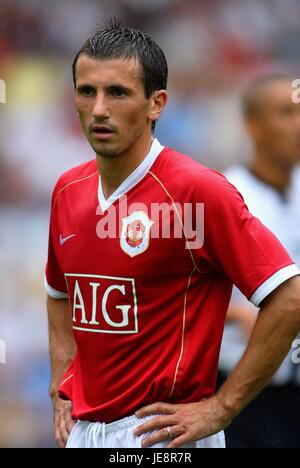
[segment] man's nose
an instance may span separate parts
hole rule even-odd
[[[103,95],[97,95],[94,105],[93,110],[93,117],[96,119],[102,119],[107,118],[110,116],[110,112],[107,103],[107,101]]]

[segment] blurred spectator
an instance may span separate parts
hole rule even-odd
[[[27,198],[28,198],[29,190],[23,177],[21,172],[17,166],[14,167],[4,156],[4,155],[0,153],[0,179],[1,183],[0,188],[0,205],[5,205],[10,204],[14,206],[23,205]]]
[[[294,104],[291,99],[292,87],[292,78],[281,75],[268,75],[253,82],[245,93],[243,103],[246,127],[254,144],[254,154],[249,166],[234,166],[226,172],[227,177],[238,189],[243,196],[250,211],[260,219],[281,241],[297,265],[300,265],[300,239],[299,235],[300,215],[300,104]],[[298,426],[300,415],[299,401],[300,393],[300,367],[292,363],[292,350],[273,380],[273,384],[254,401],[233,423],[227,433],[227,443],[233,448],[295,448],[300,446],[300,437]],[[228,315],[230,323],[226,328],[222,346],[221,367],[224,379],[242,356],[256,320],[258,311],[235,289]]]

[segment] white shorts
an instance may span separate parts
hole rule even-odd
[[[93,423],[80,421],[76,423],[70,435],[67,446],[68,449],[73,448],[116,448],[120,449],[129,448],[142,448],[141,442],[147,435],[146,433],[138,437],[133,434],[134,429],[146,421],[154,418],[152,416],[142,419],[132,416],[110,424],[100,423]],[[225,448],[225,436],[223,431],[206,439],[188,444],[180,448]],[[150,448],[166,448],[168,442],[159,442]]]

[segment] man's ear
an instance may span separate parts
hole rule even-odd
[[[150,106],[149,110],[148,117],[151,122],[153,122],[159,119],[168,101],[168,94],[166,90],[159,90],[154,93],[150,99]]]

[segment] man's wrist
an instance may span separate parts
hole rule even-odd
[[[232,395],[228,397],[225,392],[221,389],[215,396],[216,400],[218,404],[219,412],[221,414],[221,418],[224,420],[224,423],[230,425],[231,423],[241,411],[242,410],[237,403],[232,397]]]

